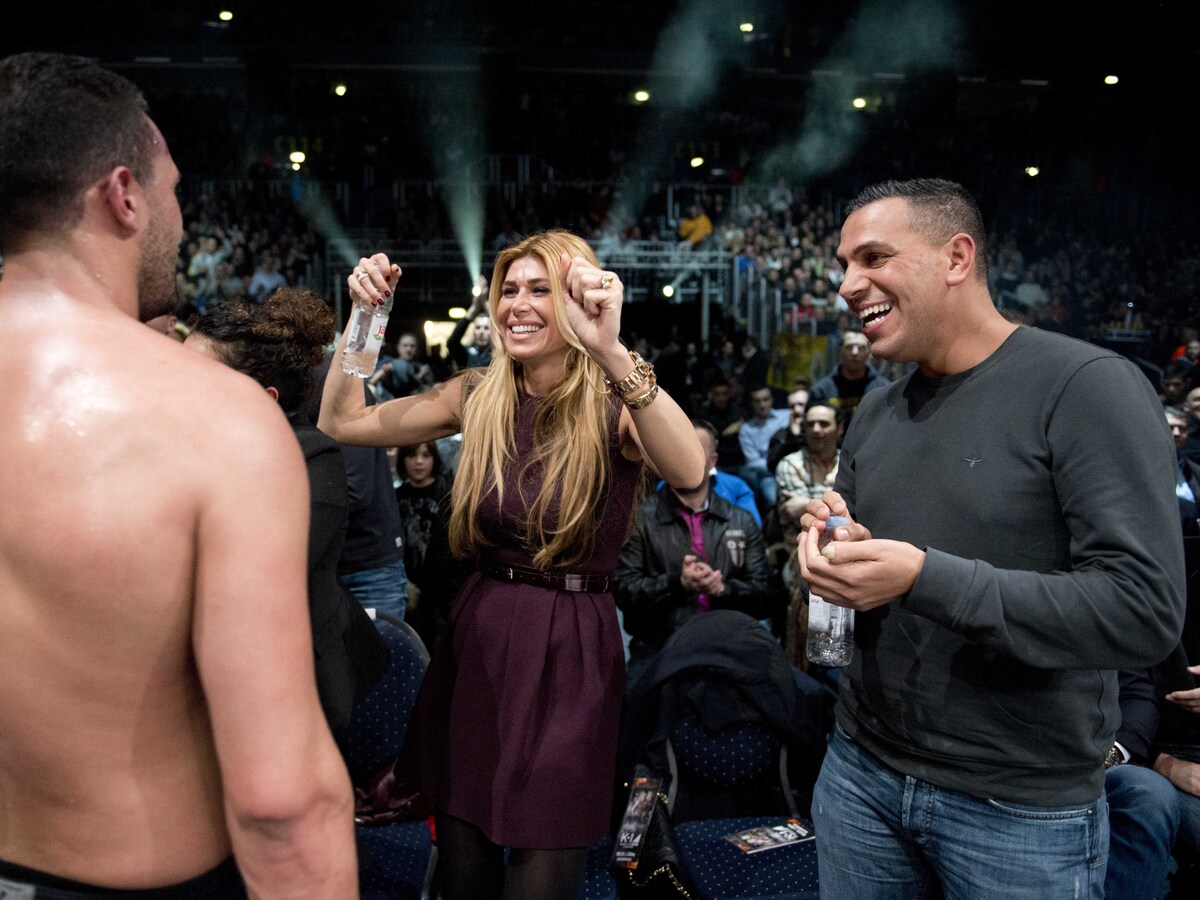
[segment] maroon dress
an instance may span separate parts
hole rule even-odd
[[[623,644],[611,593],[575,592],[497,581],[475,571],[454,600],[449,631],[433,658],[421,690],[414,726],[419,747],[422,787],[440,810],[477,825],[492,842],[509,847],[549,849],[588,847],[608,831],[624,670]],[[519,485],[520,466],[532,457],[533,418],[538,400],[526,397],[520,403],[516,429],[517,462],[505,471],[505,503],[501,511],[494,490],[482,502],[477,515],[491,546],[482,549],[481,557],[497,564],[532,567],[532,555],[520,542],[525,513],[519,490],[531,502],[541,488],[542,472],[533,468]],[[609,414],[610,485],[596,502],[600,511],[592,556],[569,568],[573,574],[607,575],[615,568],[627,530],[642,465],[622,457],[617,430],[619,401],[614,401]]]

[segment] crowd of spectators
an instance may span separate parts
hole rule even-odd
[[[629,333],[630,342],[659,369],[660,380],[692,418],[711,453],[712,476],[694,532],[657,538],[655,520],[674,525],[688,498],[667,496],[661,485],[642,510],[614,581],[614,592],[639,666],[682,623],[708,609],[737,609],[768,622],[794,665],[826,681],[831,674],[805,660],[806,590],[791,553],[803,504],[829,487],[837,471],[836,447],[863,392],[885,386],[899,372],[874,364],[837,291],[843,274],[835,257],[840,213],[835,202],[813,203],[798,186],[782,181],[733,193],[693,194],[683,219],[672,220],[660,189],[617,240],[645,239],[682,248],[708,244],[729,251],[738,270],[762,278],[780,294],[790,313],[786,328],[815,321],[839,349],[836,367],[814,385],[802,375],[787,392],[767,387],[767,354],[730,321],[718,322],[711,349],[696,341]],[[996,304],[1013,320],[1106,343],[1137,358],[1169,408],[1187,412],[1186,429],[1176,428],[1181,461],[1200,456],[1200,334],[1192,295],[1198,259],[1170,248],[1110,244],[1079,229],[1053,229],[1026,222],[990,235],[989,287]],[[185,234],[177,275],[183,309],[196,316],[236,296],[259,300],[281,285],[306,283],[322,250],[321,241],[294,203],[250,186],[224,197],[207,193],[185,205]],[[430,644],[445,630],[451,589],[435,574],[447,569],[444,507],[455,474],[457,443],[450,439],[392,454],[393,480],[409,532],[409,617]],[[431,356],[418,335],[407,331],[384,354],[372,385],[381,399],[427,390],[462,366],[485,362],[490,335],[485,310],[481,305],[461,321],[444,356]],[[493,196],[489,216],[497,249],[569,208],[586,210],[569,220],[598,244],[615,239],[604,216],[614,188],[567,184],[517,193],[515,205]],[[413,208],[397,211],[396,220],[414,238],[426,228],[449,228],[435,193]],[[695,538],[737,549],[698,569]],[[1181,463],[1187,483],[1195,465]]]
[[[176,269],[176,281],[179,298],[179,317],[185,321],[196,315],[203,315],[212,305],[241,296],[260,302],[275,289],[286,285],[315,287],[311,266],[322,251],[322,241],[290,198],[273,197],[248,182],[242,189],[224,196],[213,193],[200,193],[183,204],[185,232]]]

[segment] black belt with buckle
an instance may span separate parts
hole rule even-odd
[[[480,572],[490,578],[504,582],[519,583],[571,592],[602,593],[609,592],[611,576],[562,573],[544,571],[522,566],[501,564],[481,561],[478,566]]]

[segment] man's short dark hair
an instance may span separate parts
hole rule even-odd
[[[146,115],[147,105],[140,91],[130,81],[80,57],[31,51],[0,60],[0,252],[11,251],[31,235],[61,233],[77,225],[83,213],[83,196],[86,188],[117,166],[126,165],[141,184],[149,184],[153,176],[154,132]]]
[[[1191,374],[1194,365],[1186,359],[1179,359],[1169,363],[1163,374],[1163,378],[1182,378],[1187,380]]]
[[[934,244],[942,244],[958,233],[964,233],[972,238],[976,246],[975,267],[981,281],[987,281],[987,258],[986,235],[981,214],[974,198],[962,185],[943,179],[922,178],[904,181],[890,180],[873,185],[860,192],[846,207],[846,217],[870,204],[887,199],[900,198],[908,201],[911,225]]]
[[[695,418],[691,420],[694,429],[703,430],[712,436],[714,448],[720,445],[720,436],[715,426],[707,420],[700,418]]]
[[[836,426],[845,426],[846,422],[846,413],[841,407],[831,406],[828,402],[822,401],[817,401],[807,405],[804,413],[805,417],[804,421],[807,426],[807,416],[808,412],[815,408],[828,408],[834,413]]]

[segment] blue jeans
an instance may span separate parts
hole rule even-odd
[[[1154,898],[1165,896],[1167,888],[1166,878],[1180,821],[1179,793],[1171,782],[1150,769],[1134,765],[1121,765],[1108,770],[1105,785],[1110,817],[1110,853],[1105,883],[1106,897],[1115,899],[1141,897]]]
[[[820,890],[822,900],[889,900],[944,897],[953,900],[992,898],[1102,898],[1109,840],[1107,810],[1103,794],[1093,803],[1067,807],[1038,807],[976,798],[895,773],[836,729],[814,790],[813,817],[816,826]]]
[[[777,484],[773,473],[771,473],[764,464],[756,465],[747,464],[740,467],[737,474],[753,488],[762,508],[769,510],[776,506],[777,496]]]
[[[403,560],[396,561],[381,567],[340,575],[339,580],[343,585],[363,607],[375,609],[400,619],[404,618],[407,600],[407,578]]]

